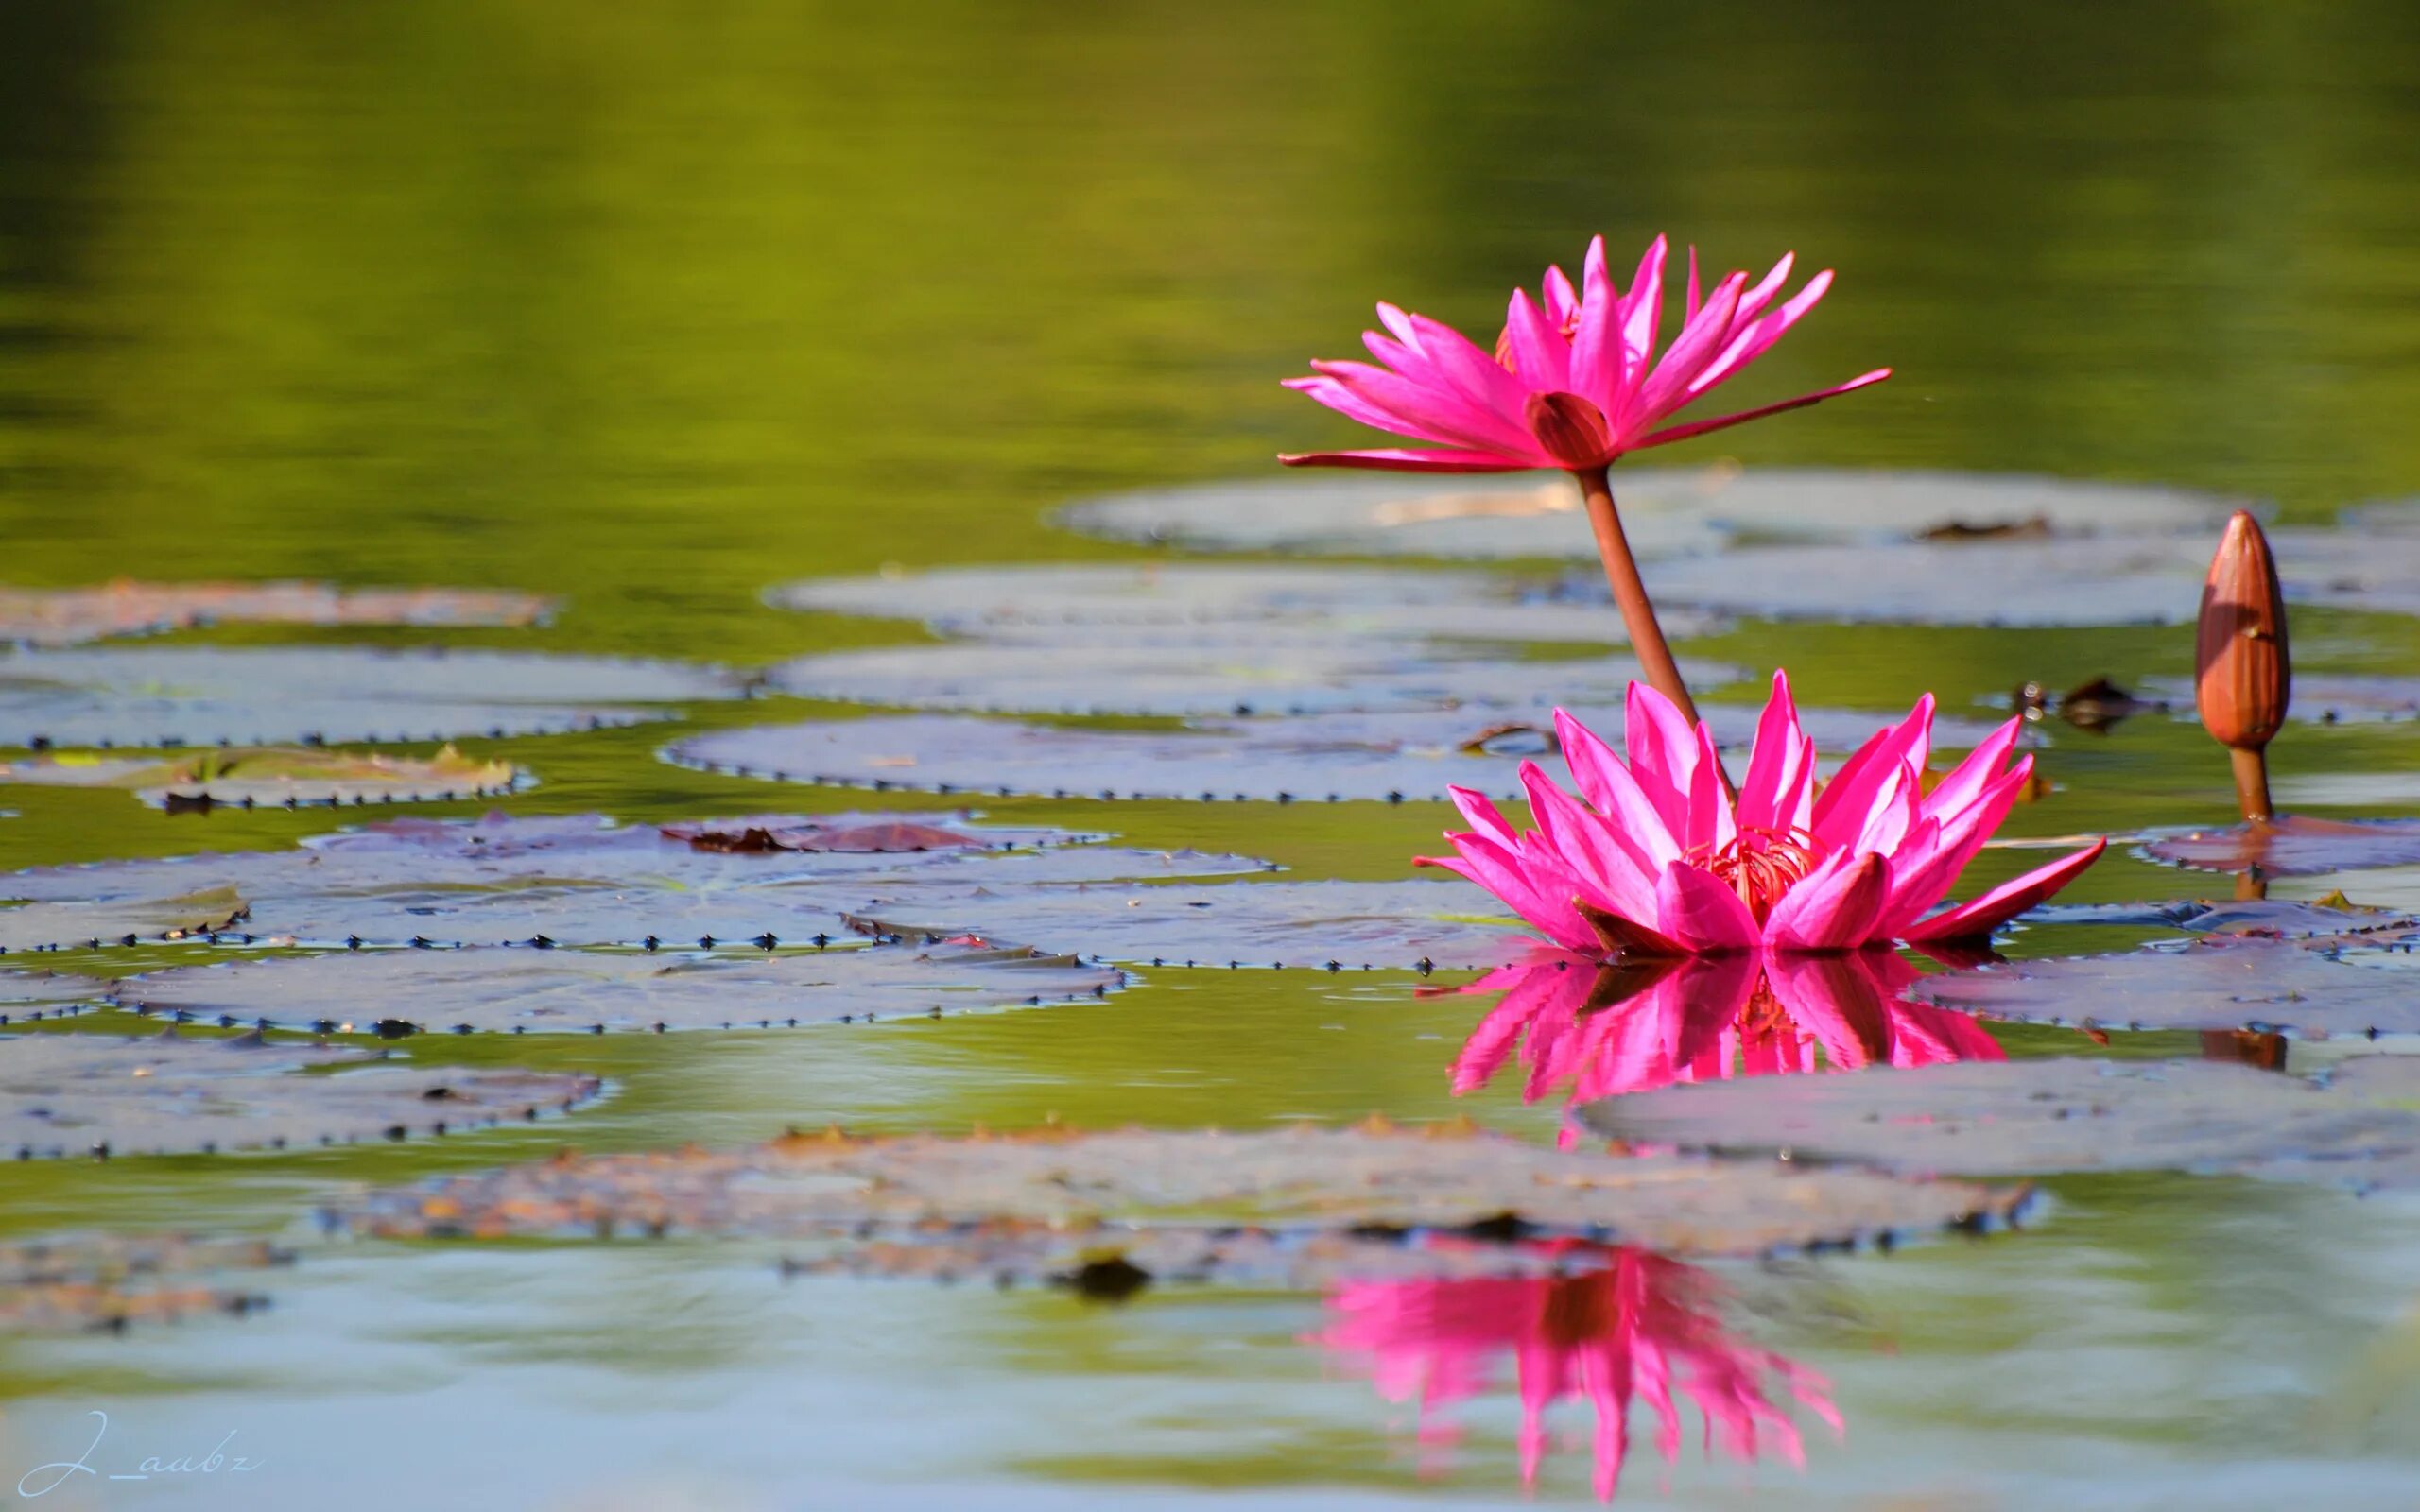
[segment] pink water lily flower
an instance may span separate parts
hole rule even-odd
[[[1786,676],[1777,672],[1736,799],[1723,795],[1712,734],[1642,683],[1629,687],[1624,759],[1564,711],[1554,713],[1562,752],[1584,801],[1574,799],[1529,761],[1519,769],[1536,828],[1517,833],[1484,795],[1458,787],[1451,792],[1471,831],[1447,833],[1457,856],[1421,859],[1478,882],[1560,947],[1597,954],[1655,954],[1834,952],[1874,944],[1976,939],[2052,895],[2103,853],[2105,838],[1955,907],[1932,911],[2005,817],[2031,778],[2031,757],[2010,761],[2019,724],[2012,719],[1926,792],[1934,702],[1929,695],[1862,745],[1819,790],[1814,745],[1801,729]]]
[[[1747,368],[1822,300],[1834,275],[1826,269],[1776,307],[1795,257],[1787,254],[1753,287],[1745,271],[1732,272],[1703,296],[1693,248],[1679,334],[1658,358],[1668,241],[1661,235],[1649,247],[1627,293],[1618,290],[1608,271],[1603,237],[1591,239],[1578,289],[1559,266],[1547,271],[1542,302],[1516,289],[1493,353],[1439,321],[1381,302],[1375,309],[1388,333],[1365,332],[1365,344],[1378,363],[1314,361],[1314,374],[1287,385],[1374,429],[1435,444],[1436,449],[1399,448],[1288,455],[1287,464],[1463,472],[1602,467],[1630,451],[1675,442],[1861,388],[1890,376],[1882,368],[1824,389],[1727,415],[1669,425],[1662,423]]]

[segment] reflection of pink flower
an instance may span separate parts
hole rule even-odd
[[[1469,1037],[1453,1068],[1456,1093],[1474,1091],[1496,1074],[1518,1044],[1526,1100],[1536,1101],[1562,1088],[1577,1102],[1687,1082],[1752,1075],[2006,1058],[2004,1051],[1977,1020],[1959,1012],[1907,1001],[1901,993],[1920,973],[1888,948],[1825,954],[1720,955],[1601,968],[1587,956],[1542,950],[1530,961],[1497,970],[1462,990],[1506,994]]]
[[[2019,725],[2011,720],[1927,792],[1923,784],[1934,711],[1930,696],[1862,745],[1818,792],[1813,742],[1802,732],[1786,676],[1777,673],[1736,800],[1724,795],[1711,732],[1684,719],[1667,697],[1639,683],[1630,686],[1623,759],[1564,710],[1554,715],[1563,755],[1586,802],[1574,800],[1530,762],[1519,769],[1537,828],[1517,834],[1486,796],[1462,788],[1451,792],[1471,831],[1448,833],[1457,856],[1423,859],[1477,881],[1564,949],[1647,954],[1839,951],[1898,939],[1913,942],[1977,938],[2055,892],[2102,853],[2105,839],[1958,906],[1927,917],[2007,815],[2031,776],[2031,756],[2008,764]]]
[[[1794,262],[1787,255],[1753,288],[1745,272],[1732,272],[1702,298],[1693,249],[1681,331],[1658,360],[1667,243],[1660,235],[1649,248],[1627,294],[1618,292],[1608,270],[1602,237],[1591,240],[1578,290],[1559,266],[1547,270],[1542,308],[1524,289],[1512,294],[1506,326],[1493,354],[1441,322],[1381,302],[1376,310],[1389,334],[1365,333],[1365,344],[1380,365],[1353,361],[1314,361],[1315,376],[1288,380],[1288,386],[1374,429],[1438,444],[1438,449],[1386,449],[1287,455],[1287,463],[1446,472],[1602,467],[1627,452],[1673,442],[1851,391],[1889,377],[1886,368],[1823,390],[1733,414],[1672,425],[1661,423],[1749,366],[1823,298],[1833,277],[1826,269],[1789,300],[1773,307]]]
[[[1840,1433],[1842,1425],[1823,1377],[1782,1357],[1726,1335],[1712,1310],[1720,1286],[1707,1273],[1634,1247],[1580,1252],[1602,1257],[1596,1268],[1561,1277],[1347,1283],[1330,1294],[1331,1323],[1314,1341],[1368,1363],[1379,1392],[1391,1400],[1418,1401],[1424,1441],[1451,1440],[1454,1430],[1431,1428],[1426,1415],[1484,1391],[1498,1356],[1512,1353],[1523,1409],[1519,1452],[1524,1485],[1533,1485],[1547,1445],[1543,1415],[1558,1400],[1585,1397],[1596,1408],[1595,1486],[1600,1500],[1613,1498],[1628,1448],[1627,1417],[1634,1397],[1642,1398],[1658,1419],[1656,1449],[1668,1463],[1678,1457],[1683,1428],[1675,1392],[1695,1403],[1704,1419],[1705,1450],[1751,1462],[1768,1448],[1803,1466],[1801,1436],[1786,1411],[1768,1396],[1765,1377],[1776,1377],[1801,1404]]]

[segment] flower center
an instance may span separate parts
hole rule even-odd
[[[1721,848],[1703,847],[1687,858],[1731,886],[1760,925],[1782,897],[1814,869],[1823,858],[1819,841],[1804,831],[1778,832],[1760,829],[1744,829]]]

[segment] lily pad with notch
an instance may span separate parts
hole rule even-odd
[[[177,968],[123,979],[112,988],[112,1001],[139,1012],[350,1032],[398,1020],[423,1032],[583,1032],[769,1028],[1089,1000],[1126,985],[1124,971],[1030,951],[943,942],[930,947],[879,946],[799,953],[655,954],[500,947],[349,952]]]
[[[1055,1126],[1010,1136],[857,1138],[839,1133],[789,1136],[754,1148],[560,1158],[372,1194],[334,1215],[354,1232],[382,1237],[581,1237],[631,1233],[898,1241],[1000,1226],[1047,1226],[1112,1240],[1161,1231],[1255,1228],[1294,1236],[1454,1229],[1523,1236],[1607,1236],[1679,1254],[1750,1254],[2005,1220],[2024,1200],[2023,1189],[1899,1182],[1858,1172],[1804,1172],[1768,1161],[1739,1163],[1553,1149],[1453,1125],[1413,1131],[1374,1123],[1353,1128],[1076,1132]]]
[[[66,755],[35,757],[0,765],[0,783],[123,789],[148,805],[173,812],[205,811],[214,807],[285,807],[384,804],[487,799],[530,785],[535,779],[508,760],[467,758],[449,744],[433,756],[423,758],[345,753],[303,747],[217,751],[162,759]]]
[[[1699,1084],[1604,1100],[1582,1109],[1583,1123],[1610,1137],[1723,1152],[1788,1152],[1796,1161],[1844,1162],[1902,1174],[1984,1177],[2143,1170],[2239,1175],[2355,1188],[2406,1187],[2420,1179],[2420,1057],[2370,1056],[2339,1064],[2326,1085],[2228,1062],[2059,1059],[1961,1063],[1827,1076]]]
[[[2282,816],[2273,821],[2157,834],[2141,848],[2148,858],[2178,866],[2218,872],[2255,872],[2270,877],[2327,874],[2367,868],[2420,864],[2420,819],[2327,820],[2300,816]]]
[[[0,746],[96,747],[207,745],[368,744],[561,732],[666,718],[668,705],[738,697],[746,691],[738,679],[717,668],[684,663],[561,654],[323,646],[238,648],[178,645],[53,651],[23,649],[0,657]]]
[[[19,1158],[210,1153],[259,1148],[288,1149],[460,1132],[569,1109],[596,1096],[602,1085],[593,1076],[486,1067],[423,1067],[391,1062],[372,1052],[346,1047],[266,1040],[256,1033],[231,1039],[179,1038],[173,1033],[144,1039],[60,1032],[0,1039],[0,1149],[15,1150]]]
[[[774,781],[951,795],[990,794],[1080,799],[1226,801],[1446,801],[1449,786],[1466,786],[1501,799],[1520,799],[1519,765],[1526,759],[1552,760],[1555,744],[1550,720],[1540,713],[1508,719],[1499,712],[1463,709],[1391,713],[1337,713],[1265,719],[1201,719],[1175,731],[1113,730],[942,715],[890,715],[714,730],[678,740],[662,753],[678,765]],[[1885,721],[1872,714],[1805,709],[1800,715],[1809,734],[1829,749],[1853,749]],[[1726,748],[1739,749],[1753,738],[1756,708],[1707,703],[1700,711]],[[1944,717],[1935,723],[1935,741],[1944,748],[1971,746],[1990,733],[1991,725]],[[1581,719],[1617,744],[1623,720],[1616,709],[1582,710]]]
[[[232,623],[315,626],[392,626],[423,627],[520,627],[544,623],[559,606],[550,598],[508,591],[452,588],[344,588],[306,581],[158,583],[121,579],[95,588],[0,589],[0,642],[54,646]]]
[[[2020,475],[1752,469],[1617,469],[1613,483],[1633,549],[1649,560],[1705,554],[1752,541],[1860,541],[1966,539],[1986,542],[2123,534],[2177,534],[2197,540],[2215,529],[2240,502],[2166,488]],[[1058,523],[1082,533],[1201,550],[1500,558],[1595,558],[1593,538],[1581,513],[1578,490],[1565,479],[1296,475],[1149,490],[1080,503],[1059,512]]]

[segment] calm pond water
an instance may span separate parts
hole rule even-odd
[[[1684,449],[1677,461],[2021,470],[2271,498],[2290,522],[2420,490],[2420,9],[2130,3],[1982,17],[1942,7],[1261,6],[604,7],[510,0],[479,7],[31,4],[0,7],[0,506],[12,585],[214,576],[514,587],[568,597],[547,629],[318,636],[671,655],[752,667],[812,649],[902,640],[900,626],[767,609],[768,583],[899,564],[1132,559],[1146,553],[1048,529],[1051,506],[1140,485],[1262,475],[1276,450],[1356,442],[1350,426],[1276,387],[1313,354],[1345,354],[1376,297],[1492,331],[1506,288],[1603,231],[1618,249],[1668,230],[1727,267],[1797,249],[1841,283],[1742,387],[1772,398],[1891,363],[1883,388]],[[1331,1322],[1308,1294],[1168,1289],[1108,1309],[1053,1292],[777,1279],[769,1251],[721,1246],[444,1247],[317,1244],[307,1215],[340,1191],[583,1147],[735,1143],[829,1119],[872,1130],[1448,1116],[1548,1137],[1560,1114],[1504,1085],[1455,1099],[1445,1066],[1476,1011],[1403,972],[1158,974],[1107,1003],[929,1022],[512,1045],[510,1059],[606,1073],[616,1094],[569,1125],[334,1154],[0,1168],[0,1225],[11,1233],[170,1227],[285,1235],[306,1250],[263,1316],[0,1345],[0,1484],[82,1449],[95,1409],[127,1454],[203,1454],[231,1432],[263,1462],[250,1477],[62,1486],[51,1505],[736,1507],[1498,1504],[1520,1501],[1519,1404],[1505,1360],[1437,1443],[1355,1363],[1302,1341]],[[1714,1265],[1737,1335],[1828,1378],[1844,1438],[1801,1410],[1808,1464],[1659,1458],[1642,1408],[1623,1506],[2408,1506],[2420,1500],[2420,1205],[2294,1186],[2160,1176],[2056,1178],[2026,1233],[1857,1256]],[[1957,711],[2014,686],[2189,671],[2183,630],[1909,630],[1748,621],[1690,649],[1752,668],[1788,662],[1809,702],[1890,712],[1927,686]],[[1436,807],[1002,801],[994,816],[1269,857],[1305,877],[1398,878],[1448,816]],[[2227,817],[2225,763],[2190,725],[2145,718],[2043,753],[2062,790],[2010,824],[2042,835]],[[919,801],[763,784],[661,764],[661,727],[497,745],[544,778],[514,812],[675,816]],[[0,839],[9,865],[281,846],[333,826],[324,813],[162,816],[111,792],[16,788]],[[2307,663],[2410,669],[2412,621],[2342,613],[2297,617]],[[2406,772],[2410,726],[2289,732],[2280,771]],[[1587,1413],[1565,1404],[1535,1495],[1576,1505],[1593,1497]],[[2073,890],[2083,900],[2183,896],[2193,881],[2115,853]],[[1993,1026],[2012,1055],[2085,1050],[2072,1033]],[[700,710],[710,726],[813,713],[776,702]],[[175,955],[164,949],[57,962],[116,972]],[[2189,1056],[2190,1035],[2112,1047]]]

